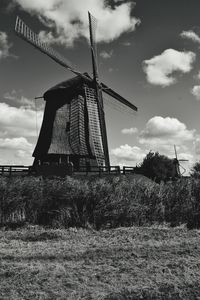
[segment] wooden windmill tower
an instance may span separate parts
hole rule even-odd
[[[137,111],[137,107],[125,99],[113,90],[99,80],[97,58],[97,51],[95,35],[96,27],[96,19],[88,12],[89,20],[90,43],[92,58],[93,76],[91,77],[86,73],[82,73],[72,67],[66,59],[46,44],[42,42],[38,35],[33,32],[18,16],[16,20],[15,31],[20,37],[51,58],[63,67],[77,75],[69,80],[59,84],[47,91],[44,95],[44,99],[46,102],[43,121],[38,141],[33,154],[35,158],[34,164],[49,163],[67,162],[71,161],[77,169],[82,166],[110,166],[106,127],[102,91],[132,110]]]

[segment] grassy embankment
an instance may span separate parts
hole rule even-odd
[[[21,178],[0,178],[0,224],[5,225],[12,225],[13,219],[15,224],[21,219],[22,223],[45,225],[58,228],[79,227],[99,229],[106,228],[113,228],[121,226],[146,226],[158,223],[168,223],[174,226],[185,224],[190,228],[198,228],[200,225],[200,180],[190,179],[160,185],[144,177],[133,175],[131,176],[113,176],[101,178],[81,178],[77,179],[68,177],[64,179],[45,179],[33,177]]]
[[[101,299],[108,300],[147,299],[158,300],[171,299],[176,300],[180,299],[191,300],[200,299],[200,230],[188,230],[184,228],[157,227],[139,227],[121,228],[97,231],[85,229],[44,229],[36,227],[31,227],[15,231],[0,231],[0,300],[34,300],[55,299],[84,300]]]

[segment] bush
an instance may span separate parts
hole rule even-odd
[[[155,153],[150,151],[146,156],[141,164],[141,165],[136,167],[136,173],[141,174],[159,183],[163,180],[165,182],[171,178],[177,177],[177,172],[175,167],[174,160],[167,157],[163,155],[161,155],[157,152]]]
[[[200,162],[196,162],[192,168],[191,172],[191,176],[195,178],[198,178],[199,180],[200,176]]]

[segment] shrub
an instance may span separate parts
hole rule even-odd
[[[170,159],[167,157],[156,152],[155,153],[150,151],[146,156],[141,164],[141,165],[136,167],[136,171],[138,174],[142,174],[147,177],[152,179],[159,183],[162,181],[166,181],[170,179],[171,178],[177,177],[176,169],[174,164],[174,160]]]
[[[191,172],[191,176],[195,178],[198,178],[199,180],[200,176],[200,162],[196,162],[192,168]]]

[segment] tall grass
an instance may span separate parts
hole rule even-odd
[[[187,179],[165,184],[158,184],[149,180],[145,180],[139,176],[135,175],[131,176],[114,176],[98,178],[77,178],[67,177],[63,179],[56,178],[52,179],[45,179],[37,177],[13,178],[0,177],[0,222],[1,226],[26,222],[32,224],[47,225],[55,227],[92,227],[96,229],[121,226],[144,225],[148,225],[167,222],[173,226],[185,224],[190,228],[196,228],[200,227],[200,179]]]

